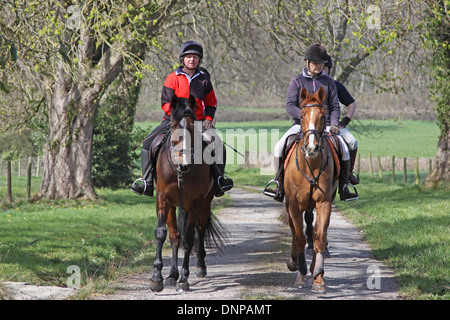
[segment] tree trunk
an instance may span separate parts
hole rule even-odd
[[[438,185],[440,181],[450,182],[450,169],[449,165],[450,155],[450,130],[447,130],[447,134],[443,133],[440,138],[438,144],[438,148],[433,169],[428,175],[425,180],[425,184],[428,186],[433,186]]]
[[[73,81],[63,70],[61,65],[52,93],[47,95],[49,103],[49,135],[47,140],[44,158],[45,162],[39,195],[51,199],[69,198],[74,199],[80,198],[95,199],[96,197],[91,176],[92,160],[92,148],[93,126],[92,119],[94,118],[97,106],[96,99],[99,98],[101,88],[98,83],[92,87],[87,87]]]

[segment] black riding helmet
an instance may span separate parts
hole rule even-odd
[[[189,54],[195,54],[200,56],[200,58],[203,58],[203,48],[201,44],[195,41],[187,41],[183,43],[180,49],[180,53],[179,57],[180,59],[186,55]]]
[[[309,61],[320,64],[325,64],[327,61],[327,52],[326,48],[319,44],[314,44],[307,48],[307,49],[304,56],[304,60],[308,60]]]

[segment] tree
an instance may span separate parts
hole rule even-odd
[[[436,102],[436,109],[440,133],[437,152],[433,169],[427,176],[425,183],[430,186],[439,184],[442,181],[450,182],[450,85],[449,81],[450,75],[450,19],[448,10],[450,4],[448,0],[435,0],[431,1],[427,1],[429,17],[428,31],[425,35],[425,44],[429,46],[433,51],[430,61],[431,65],[431,72],[435,82],[432,86],[433,97]]]
[[[91,176],[93,123],[100,99],[105,90],[127,65],[135,66],[137,79],[142,76],[141,71],[150,67],[142,62],[148,46],[158,46],[157,37],[163,24],[175,8],[177,1],[139,1],[92,1],[88,2],[51,0],[47,1],[17,0],[4,0],[0,5],[1,18],[0,23],[0,31],[3,39],[2,48],[11,53],[10,63],[2,69],[8,68],[8,74],[23,73],[45,100],[49,131],[45,149],[43,174],[40,195],[51,199],[62,198],[96,198]]]

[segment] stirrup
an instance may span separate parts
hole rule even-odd
[[[146,180],[142,178],[140,178],[133,182],[133,183],[130,189],[131,189],[131,191],[137,194],[142,195],[147,191],[148,184]],[[141,192],[136,191],[134,188],[139,188],[140,186],[136,184],[139,181],[143,181],[144,187],[143,191]]]
[[[348,183],[346,186],[347,188],[352,187],[354,191],[354,192],[356,195],[355,197],[347,198],[346,197],[345,201],[350,201],[357,200],[359,198],[357,190],[351,183]],[[345,189],[345,186],[344,187]]]
[[[278,196],[280,188],[279,183],[276,179],[271,179],[266,185],[263,193],[266,195],[274,198]],[[278,191],[274,192],[274,189],[270,188],[268,188],[270,184],[275,183],[276,183],[277,186],[276,189]]]
[[[234,186],[233,180],[228,177],[229,176],[224,175],[223,176],[219,176],[217,179],[217,184],[221,190],[222,191],[224,192],[229,190],[233,188]],[[223,178],[223,181],[231,181],[231,184],[225,185],[221,184],[220,182]]]

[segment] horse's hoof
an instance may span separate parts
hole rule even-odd
[[[317,284],[313,283],[311,290],[312,292],[317,293],[326,293],[326,289],[325,284]]]
[[[292,257],[290,257],[287,263],[287,267],[290,271],[294,272],[298,270],[297,263],[297,262],[293,260],[295,259],[292,259]]]
[[[168,276],[165,280],[165,286],[170,287],[176,287],[177,283],[177,280],[173,278],[169,277]]]
[[[295,282],[294,285],[296,287],[300,289],[305,288],[306,286],[306,276],[299,272]]]
[[[197,267],[195,273],[197,277],[204,277],[208,274],[207,273],[206,267]]]
[[[190,291],[190,287],[188,282],[179,282],[177,287],[177,291],[181,292],[186,291]]]
[[[164,285],[163,281],[156,281],[150,280],[150,289],[154,292],[160,292],[164,289]]]

